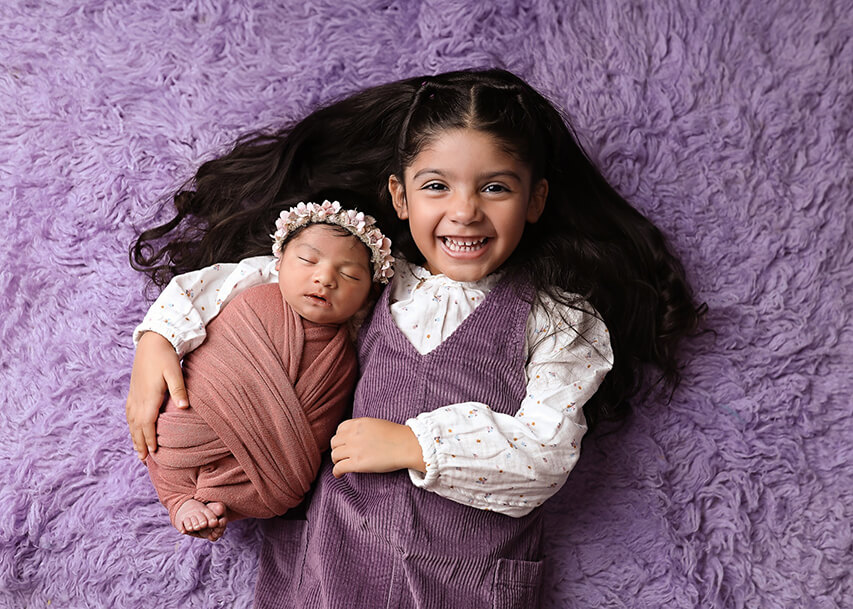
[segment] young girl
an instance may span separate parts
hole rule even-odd
[[[302,203],[281,214],[273,236],[278,284],[259,285],[240,293],[223,313],[210,324],[207,341],[184,360],[183,372],[194,408],[180,410],[170,399],[158,421],[158,450],[147,456],[148,471],[160,498],[169,511],[171,522],[179,532],[216,541],[224,532],[227,521],[246,517],[271,518],[299,504],[313,481],[330,438],[350,404],[357,373],[356,356],[346,324],[366,306],[374,282],[387,283],[391,270],[390,244],[371,217],[329,201]]]
[[[368,89],[311,114],[288,130],[242,142],[228,156],[205,164],[196,175],[195,190],[178,193],[176,220],[142,235],[134,248],[136,262],[158,280],[226,258],[237,259],[256,253],[254,225],[289,197],[337,183],[378,198],[376,213],[405,258],[359,336],[360,375],[351,419],[342,423],[331,441],[332,454],[323,464],[303,523],[269,520],[255,595],[258,607],[536,607],[541,570],[541,503],[559,490],[579,456],[579,445],[588,423],[626,415],[640,363],[655,363],[670,382],[678,381],[675,346],[695,325],[698,317],[678,261],[669,253],[659,231],[609,187],[585,156],[554,107],[522,80],[502,70],[464,71],[401,81]],[[204,324],[220,310],[209,293],[204,305],[186,289],[194,285],[217,286],[221,300],[247,284],[273,280],[266,263],[258,259],[175,277],[137,332],[172,334],[170,348],[158,337],[156,350],[139,345],[126,409],[134,443],[141,456],[154,449],[155,404],[165,390],[184,399],[177,356],[204,340]],[[188,220],[191,226],[158,251],[146,256],[146,246]]]

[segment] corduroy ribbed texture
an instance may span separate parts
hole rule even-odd
[[[261,569],[256,591],[256,607],[390,608],[429,607],[536,607],[542,568],[540,560],[541,518],[538,510],[518,519],[457,504],[411,485],[406,471],[384,474],[358,474],[335,480],[326,461],[308,512],[307,526],[282,520],[271,521],[261,556]],[[354,416],[371,416],[402,422],[418,413],[456,402],[483,401],[499,412],[514,415],[526,391],[523,350],[525,326],[531,302],[506,281],[499,283],[483,302],[444,343],[425,355],[419,354],[395,325],[389,311],[389,290],[385,291],[363,332],[359,350],[362,373],[355,399]]]

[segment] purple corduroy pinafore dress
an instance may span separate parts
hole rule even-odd
[[[435,608],[529,608],[537,606],[542,568],[540,560],[541,520],[538,508],[522,519],[465,506],[413,486],[406,470],[385,474],[348,474],[336,480],[327,455],[304,521],[277,519],[267,521],[255,599],[257,609],[278,608],[378,609]],[[386,289],[361,334],[359,349],[361,376],[354,400],[353,417],[375,417],[402,423],[420,413],[453,403],[479,401],[504,414],[515,414],[526,392],[524,339],[532,292],[502,280],[449,338],[428,354],[420,355],[395,324],[389,310],[390,289]]]

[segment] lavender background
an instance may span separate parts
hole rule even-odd
[[[247,607],[251,602],[260,532],[253,523],[238,523],[216,545],[180,536],[173,531],[129,442],[123,408],[133,354],[130,333],[147,307],[144,278],[129,269],[127,250],[137,230],[166,215],[158,201],[242,132],[300,117],[319,103],[369,84],[469,66],[502,65],[517,72],[564,107],[596,162],[619,190],[661,226],[684,261],[698,296],[709,304],[708,332],[686,346],[684,383],[668,406],[649,396],[626,428],[589,444],[569,483],[548,506],[550,567],[545,607],[734,608],[853,607],[851,416],[853,337],[851,327],[853,100],[853,1],[673,0],[650,2],[523,0],[518,2],[347,0],[271,2],[239,1],[8,1],[0,5],[0,495],[0,607]]]

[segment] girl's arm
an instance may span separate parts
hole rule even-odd
[[[217,264],[174,277],[149,309],[140,325],[134,331],[134,343],[138,344],[144,332],[153,331],[167,339],[181,358],[199,346],[206,337],[206,326],[232,298],[248,287],[276,281],[278,276],[275,266],[275,259],[271,256],[260,256],[245,259],[238,263]]]
[[[457,502],[518,517],[523,516],[556,493],[563,485],[579,457],[581,440],[586,430],[582,406],[595,392],[612,365],[612,352],[606,326],[595,315],[569,310],[561,311],[578,331],[564,329],[553,332],[556,325],[564,326],[558,309],[549,304],[535,307],[528,320],[527,337],[529,355],[527,395],[514,416],[494,412],[485,404],[473,402],[449,405],[407,421],[422,449],[426,474],[409,469],[413,484]]]
[[[270,255],[245,259],[238,264],[218,264],[175,277],[152,305],[141,323],[134,331],[134,341],[137,345],[126,406],[126,414],[133,444],[142,460],[157,447],[155,423],[167,389],[179,406],[188,406],[179,359],[200,345],[206,336],[205,327],[234,296],[250,286],[276,281],[275,260]]]
[[[485,404],[474,402],[454,404],[424,413],[402,425],[373,418],[359,418],[342,422],[331,442],[334,473],[338,477],[353,472],[388,472],[407,467],[413,484],[456,502],[517,517],[525,515],[549,498],[561,488],[578,459],[581,440],[587,428],[581,407],[595,392],[612,365],[612,353],[606,326],[594,315],[547,305],[534,308],[528,321],[527,396],[514,416],[494,412]],[[564,328],[564,318],[569,321],[571,328]]]

